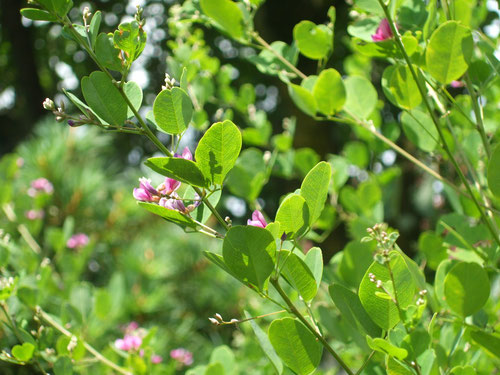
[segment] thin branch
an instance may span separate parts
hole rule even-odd
[[[34,253],[39,254],[41,253],[41,248],[31,234],[27,228],[24,224],[18,224],[17,229],[21,236],[32,250]],[[2,208],[10,222],[15,223],[17,222],[17,217],[10,204],[4,204]]]

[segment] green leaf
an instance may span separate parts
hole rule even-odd
[[[208,207],[205,203],[201,203],[198,207],[193,210],[190,214],[192,218],[199,222],[204,223],[209,219],[212,213]],[[220,199],[222,191],[219,189],[213,193],[208,197],[208,201],[212,204],[213,207],[216,207]],[[195,199],[195,191],[190,185],[186,190],[184,194],[184,199]]]
[[[126,95],[137,112],[140,108],[142,103],[143,97],[143,93],[141,89],[137,83],[132,81],[125,83],[123,88]],[[127,118],[130,118],[134,116],[134,114],[131,108],[127,106]]]
[[[214,25],[235,39],[242,39],[244,36],[244,18],[243,13],[236,3],[230,0],[200,0],[200,4],[202,11],[213,21]]]
[[[149,158],[145,163],[145,165],[157,172],[167,177],[189,184],[200,187],[208,187],[209,183],[205,179],[203,174],[195,162],[181,158],[171,157],[155,157],[153,158]]]
[[[338,268],[338,272],[342,278],[348,285],[357,289],[367,270],[373,262],[373,253],[376,249],[376,246],[374,242],[368,242],[350,241],[343,250],[343,255]]]
[[[285,198],[278,209],[275,220],[280,223],[280,229],[288,236],[292,238],[299,237],[304,234],[308,227],[310,220],[309,210],[305,199],[301,196],[296,194],[292,194],[286,198]]]
[[[392,344],[386,340],[381,338],[377,338],[373,339],[369,336],[366,336],[366,340],[369,347],[374,350],[382,353],[387,354],[392,357],[402,360],[408,356],[408,351],[404,349],[398,347]]]
[[[344,82],[346,90],[346,101],[344,107],[344,109],[352,113],[358,117],[364,119],[368,118],[374,110],[377,104],[378,96],[373,84],[367,79],[361,76],[349,76]]]
[[[308,267],[312,273],[316,282],[317,288],[318,290],[322,281],[323,271],[323,258],[321,249],[317,247],[312,247],[307,253],[303,260]]]
[[[317,107],[315,99],[313,95],[310,91],[305,88],[295,84],[289,84],[288,87],[289,94],[292,100],[297,106],[300,109],[305,113],[311,116],[315,116],[317,111]]]
[[[474,314],[481,309],[489,298],[490,290],[490,283],[487,272],[481,266],[476,263],[472,263],[460,262],[452,267],[445,278],[444,285],[444,294],[446,299],[446,303],[452,311],[464,317]]]
[[[15,345],[12,349],[12,355],[17,359],[20,361],[24,362],[28,362],[33,356],[34,351],[36,347],[32,344],[26,342],[21,345]]]
[[[249,322],[252,328],[252,329],[256,336],[260,346],[264,353],[268,358],[278,374],[279,375],[283,374],[283,364],[281,360],[274,349],[268,337],[264,331],[260,327],[257,323],[255,319],[251,319]],[[245,315],[247,319],[252,318],[252,316],[245,310]]]
[[[56,13],[62,18],[68,13],[74,3],[70,0],[37,0],[38,3],[48,10]]]
[[[374,0],[355,0],[354,2],[355,6],[356,6],[360,8],[366,12],[370,14],[379,15],[377,16],[385,17],[384,12],[378,1]]]
[[[416,109],[409,112],[403,112],[401,119],[402,128],[409,140],[422,150],[427,152],[431,152],[435,150],[439,142],[439,137],[438,132],[432,120],[428,114]]]
[[[222,364],[226,374],[230,375],[230,374],[234,373],[235,361],[235,357],[233,351],[229,347],[225,345],[221,345],[213,350],[210,356],[210,363],[216,363],[218,362]]]
[[[402,309],[406,308],[413,300],[416,290],[416,285],[411,272],[410,272],[402,255],[395,251],[393,251],[389,254],[390,258],[390,264],[395,284],[396,285],[392,285],[391,276],[387,266],[374,261],[365,274],[361,282],[359,289],[359,297],[363,306],[373,321],[383,329],[388,330],[400,321],[398,310],[392,299],[383,299],[376,296],[375,292],[381,292],[382,290],[376,287],[375,283],[370,281],[369,275],[372,274],[385,285],[391,285],[391,288],[396,290],[399,304]],[[395,293],[391,289],[390,293]]]
[[[326,115],[332,115],[341,110],[346,100],[346,90],[340,74],[334,69],[325,69],[319,75],[313,87],[312,92],[319,111]]]
[[[108,76],[103,72],[92,72],[89,77],[84,77],[81,83],[83,96],[90,107],[97,115],[110,124],[118,125],[122,125],[127,119],[128,108],[127,104],[122,97],[117,87],[113,84]]]
[[[72,375],[73,373],[73,365],[71,359],[67,356],[60,356],[54,364],[53,370],[55,375]]]
[[[125,57],[129,64],[138,58],[144,49],[146,44],[146,34],[143,29],[136,20],[129,22],[121,23],[113,35],[113,41],[115,48],[125,51]]]
[[[496,196],[500,198],[500,143],[494,149],[489,162],[488,166],[487,175],[488,185],[491,192]]]
[[[432,231],[428,231],[421,233],[418,243],[418,247],[419,251],[423,253],[427,260],[427,266],[432,269],[436,270],[440,263],[447,258],[447,254],[446,247],[444,246],[442,237],[438,235]]]
[[[224,179],[227,174],[233,167],[239,155],[242,145],[242,139],[240,131],[236,125],[230,120],[213,124],[207,131],[201,139],[196,149],[195,156],[196,162],[202,172],[209,181],[215,185],[222,185]]]
[[[432,76],[443,84],[447,84],[459,78],[466,72],[473,54],[473,41],[470,29],[455,21],[447,21],[441,25],[433,32],[426,50],[426,66],[428,71]]]
[[[317,285],[314,276],[309,268],[302,259],[300,259],[297,255],[283,249],[280,253],[280,258],[285,259],[282,273],[295,290],[297,290],[305,302],[311,301],[315,297],[317,290]]]
[[[267,180],[268,169],[264,161],[264,155],[261,150],[254,148],[249,148],[242,151],[233,168],[227,175],[226,184],[232,194],[243,198],[249,202],[254,202],[258,197],[266,180]]]
[[[457,366],[451,369],[450,374],[451,375],[477,375],[477,373],[473,366],[465,365],[467,366]]]
[[[388,71],[392,73],[389,80],[387,89],[390,91],[390,95],[386,95],[389,100],[401,108],[406,109],[412,109],[418,106],[422,102],[422,98],[419,92],[417,84],[412,75],[408,66],[404,65],[398,65],[393,68],[395,69]],[[416,73],[420,76],[420,73]]]
[[[386,365],[387,375],[414,375],[414,371],[406,364],[394,358],[395,357],[388,356]]]
[[[154,118],[157,126],[165,132],[171,134],[180,134],[186,130],[192,118],[193,112],[193,105],[189,96],[185,91],[177,87],[174,87],[170,90],[163,90],[156,98],[153,105]]]
[[[375,324],[361,304],[358,295],[340,284],[335,283],[329,286],[329,293],[334,303],[339,310],[342,316],[352,327],[369,335],[375,337],[380,335],[381,331],[379,327]]]
[[[481,331],[471,331],[470,334],[471,338],[479,345],[488,353],[500,359],[500,336],[488,333]]]
[[[289,368],[299,375],[307,375],[312,373],[320,363],[322,352],[321,344],[317,341],[314,335],[299,321],[291,318],[275,319],[270,325],[268,333],[270,341],[277,353]]]
[[[94,295],[94,313],[98,318],[102,320],[106,320],[110,315],[111,310],[112,312],[112,301],[110,293],[105,289],[98,289]]]
[[[183,214],[176,210],[171,210],[157,204],[145,202],[137,202],[140,206],[157,215],[184,228],[187,227],[196,228],[197,224],[193,222],[191,218]]]
[[[265,74],[276,75],[283,71],[287,72],[290,74],[296,74],[289,66],[284,63],[272,52],[264,48],[257,56],[252,56],[248,57],[248,60],[255,64],[259,71]],[[298,58],[298,50],[295,44],[291,45],[291,46],[281,41],[275,41],[270,44],[272,50],[283,57],[294,66],[296,65]]]
[[[221,362],[216,362],[209,365],[208,365],[204,373],[204,375],[227,375],[225,371],[224,367]]]
[[[93,50],[95,47],[97,38],[99,34],[99,30],[102,16],[100,11],[96,11],[94,15],[92,17],[91,22],[89,26],[89,32],[91,47]]]
[[[324,25],[317,25],[310,21],[304,20],[297,24],[296,24],[293,30],[293,36],[301,53],[308,58],[318,60],[326,57],[333,48],[333,40],[331,30]]]
[[[224,261],[230,270],[240,278],[254,285],[261,291],[264,287],[264,283],[271,274],[274,268],[276,245],[274,238],[270,232],[263,228],[248,226],[235,226],[230,228],[225,237],[223,244],[223,257]]]
[[[112,34],[100,33],[97,38],[95,44],[95,52],[100,63],[104,65],[106,68],[117,71],[122,71],[122,61],[119,57],[120,51],[114,47]]]
[[[57,21],[57,17],[56,17],[47,11],[35,8],[24,8],[20,10],[21,14],[21,15],[29,19],[37,21],[46,21],[55,22]]]
[[[309,225],[315,222],[319,217],[324,208],[328,193],[332,173],[330,165],[325,161],[319,163],[312,169],[309,172],[304,179],[301,186],[300,194],[305,200],[309,209]]]

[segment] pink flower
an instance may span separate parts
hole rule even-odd
[[[464,83],[463,82],[458,80],[455,80],[451,82],[450,85],[453,88],[460,88],[464,86]]]
[[[54,189],[52,183],[45,178],[42,177],[32,181],[31,186],[28,190],[28,194],[30,197],[34,197],[39,193],[41,193],[52,194]]]
[[[150,180],[143,177],[139,179],[140,183],[140,184],[139,188],[134,188],[133,193],[134,198],[140,201],[150,202],[155,201],[155,196],[159,195],[158,191],[152,187]]]
[[[178,181],[167,177],[164,183],[159,186],[158,189],[162,194],[166,195],[170,195],[174,192],[181,186],[181,182]]]
[[[377,29],[375,34],[372,35],[372,40],[375,42],[384,41],[393,37],[393,34],[388,21],[385,17],[384,19],[382,19]]]
[[[182,200],[178,199],[175,199],[179,197],[176,193],[172,193],[170,198],[161,198],[159,202],[159,205],[171,210],[176,210],[181,212],[186,214],[187,210]]]
[[[187,366],[191,365],[193,362],[193,356],[191,352],[183,348],[179,348],[172,350],[170,353],[170,357],[180,363]]]
[[[89,242],[89,238],[86,234],[82,233],[77,233],[79,234],[75,234],[69,239],[68,240],[66,244],[67,247],[72,249],[79,248],[86,246]]]
[[[182,154],[174,153],[174,157],[180,157],[184,159],[193,161],[193,156],[189,148],[187,147],[186,146],[183,150]]]
[[[256,210],[252,213],[252,217],[251,221],[249,218],[247,221],[247,225],[249,225],[264,228],[267,226],[267,223],[264,217],[260,211]]]
[[[127,326],[124,331],[129,333],[135,331],[139,328],[139,324],[137,322],[133,321],[131,321]]]
[[[135,350],[139,349],[142,344],[142,338],[138,336],[134,335],[130,335],[126,334],[123,339],[117,339],[115,342],[115,346],[119,349],[125,351]]]
[[[163,358],[159,355],[158,355],[155,354],[151,356],[151,362],[154,364],[158,364],[162,362],[163,360]]]
[[[25,215],[28,220],[33,220],[42,219],[44,216],[44,211],[42,210],[36,210],[32,209],[25,212]]]

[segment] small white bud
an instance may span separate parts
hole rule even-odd
[[[223,320],[222,316],[218,313],[217,314],[216,312],[215,317],[219,322],[223,322]]]
[[[229,322],[233,323],[237,323],[240,321],[237,319],[231,319],[231,321]]]
[[[214,318],[208,317],[210,318],[208,318],[211,323],[215,325],[219,325],[220,323],[219,321]]]

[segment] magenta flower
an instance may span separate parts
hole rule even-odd
[[[76,233],[78,234],[74,234],[70,239],[69,238],[66,244],[67,247],[73,249],[80,248],[86,246],[89,242],[89,238],[86,234],[82,233]]]
[[[182,154],[174,153],[174,157],[179,157],[184,159],[193,161],[193,156],[189,148],[187,147],[186,146],[183,150]]]
[[[52,194],[54,189],[52,183],[45,178],[42,177],[32,181],[31,186],[28,190],[28,194],[30,197],[34,197],[39,193],[41,193]]]
[[[121,350],[126,351],[135,350],[139,349],[142,344],[142,338],[136,335],[132,335],[126,334],[123,339],[117,339],[115,342],[115,347],[116,347]]]
[[[375,42],[384,41],[393,37],[393,34],[388,21],[385,17],[384,19],[382,19],[377,29],[375,34],[372,35],[372,40]]]
[[[267,226],[267,223],[264,217],[260,211],[256,210],[252,213],[252,217],[251,221],[249,218],[247,221],[247,225],[264,228]]]
[[[44,216],[44,211],[42,210],[36,210],[32,209],[25,212],[25,215],[28,220],[33,220],[42,219]]]
[[[159,205],[171,210],[176,210],[181,212],[182,213],[187,213],[187,210],[182,200],[178,199],[175,199],[179,197],[176,193],[172,193],[170,198],[161,198],[159,202]]]
[[[158,189],[162,194],[166,195],[170,195],[174,192],[181,186],[181,182],[178,181],[167,177],[164,183],[159,186]]]
[[[158,191],[152,187],[150,180],[143,177],[139,179],[140,183],[140,184],[139,188],[134,188],[133,193],[134,198],[140,201],[148,202],[152,202],[155,201],[155,196],[159,195]]]
[[[183,348],[179,348],[172,350],[170,353],[170,357],[175,360],[179,363],[183,365],[190,366],[193,362],[193,356],[191,352]]]
[[[464,86],[464,83],[463,82],[458,80],[455,80],[451,82],[450,85],[453,88],[460,88]]]
[[[162,362],[163,360],[163,358],[159,355],[158,355],[155,354],[151,356],[151,362],[154,364],[158,364]]]

